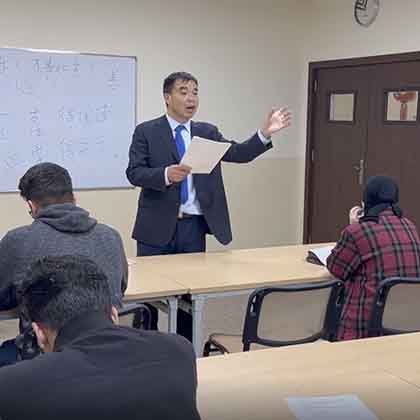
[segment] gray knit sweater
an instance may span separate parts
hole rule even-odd
[[[17,305],[15,293],[15,288],[24,278],[31,263],[44,256],[77,255],[85,256],[96,262],[108,277],[114,305],[118,306],[122,305],[122,296],[127,286],[128,272],[128,266],[121,238],[118,232],[110,227],[99,223],[94,219],[90,217],[88,212],[70,203],[51,205],[40,211],[31,225],[20,227],[8,232],[0,242],[0,310],[10,309]],[[21,328],[25,329],[28,325],[21,316]]]

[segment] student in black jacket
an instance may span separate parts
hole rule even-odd
[[[27,279],[22,286],[23,308],[31,320],[39,345],[45,353],[34,359],[0,369],[0,420],[52,419],[76,419],[103,420],[167,419],[200,420],[196,405],[197,376],[194,353],[191,344],[179,336],[153,332],[141,331],[114,325],[118,318],[117,310],[111,304],[111,295],[106,277],[93,261],[83,257],[64,256],[60,257],[46,257],[33,264]]]

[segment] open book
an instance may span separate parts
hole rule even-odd
[[[309,262],[320,265],[326,266],[327,262],[327,259],[331,252],[334,247],[334,246],[330,245],[332,246],[327,246],[311,249],[308,251],[308,255],[306,259]]]

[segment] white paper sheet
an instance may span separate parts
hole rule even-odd
[[[299,420],[378,420],[375,414],[355,395],[338,395],[340,396],[317,397],[299,397],[287,398],[287,403],[294,416]]]
[[[190,166],[193,174],[209,174],[224,155],[231,145],[230,143],[219,142],[201,138],[199,137],[194,137],[191,143],[183,157],[180,163]]]
[[[324,246],[326,247],[314,248],[309,250],[309,252],[312,252],[324,266],[326,266],[328,257],[331,253],[331,252],[334,247],[335,246]]]

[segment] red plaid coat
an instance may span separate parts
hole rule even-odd
[[[420,242],[417,230],[414,224],[406,218],[399,218],[393,214],[392,209],[387,209],[379,216],[379,223],[369,222],[351,224],[344,229],[338,242],[327,261],[327,266],[329,270],[335,277],[344,281],[345,287],[345,300],[337,334],[337,340],[345,340],[368,337],[368,323],[371,315],[372,305],[378,283],[385,278],[393,276],[420,277]]]

